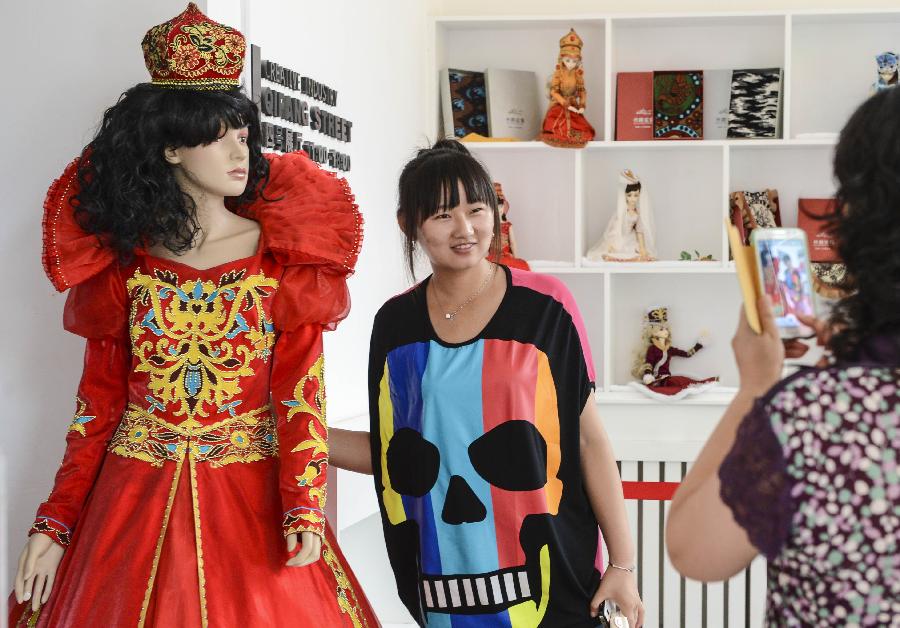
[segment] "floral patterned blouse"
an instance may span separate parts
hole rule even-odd
[[[765,624],[771,626],[900,626],[900,468],[898,464],[900,430],[900,337],[871,339],[863,349],[860,362],[799,371],[778,384],[757,402],[740,425],[734,446],[720,468],[721,496],[753,543],[768,559],[768,599]]]

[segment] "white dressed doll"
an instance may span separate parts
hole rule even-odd
[[[586,256],[589,261],[619,261],[623,262],[644,261],[654,261],[656,257],[655,232],[653,214],[647,192],[643,190],[640,180],[629,170],[624,170],[619,177],[616,212],[610,220],[600,241],[589,250]]]

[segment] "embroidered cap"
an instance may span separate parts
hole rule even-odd
[[[234,28],[216,22],[201,12],[192,1],[181,14],[148,30],[142,42],[142,47],[146,65],[153,84],[176,89],[210,90],[231,89],[239,86],[239,78],[243,67],[246,44],[244,36]]]
[[[667,307],[654,307],[647,312],[646,318],[648,323],[653,324],[662,324],[667,323]]]
[[[583,45],[583,41],[577,34],[574,29],[570,29],[569,33],[562,37],[559,42],[560,47],[559,56],[568,56],[581,58],[581,52]]]

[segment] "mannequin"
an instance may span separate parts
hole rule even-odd
[[[350,309],[345,279],[354,267],[362,237],[360,216],[346,183],[319,169],[304,154],[262,155],[257,107],[237,88],[246,44],[239,31],[211,20],[192,3],[182,14],[149,30],[142,44],[152,82],[131,87],[106,113],[95,138],[50,188],[45,205],[43,266],[56,289],[69,292],[63,317],[66,329],[86,338],[85,364],[64,457],[51,494],[40,507],[20,560],[10,612],[10,626],[100,625],[193,626],[322,622],[330,626],[378,625],[324,518],[328,458],[321,332],[334,328]]]

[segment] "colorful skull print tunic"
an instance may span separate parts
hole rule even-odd
[[[504,267],[508,289],[495,315],[481,333],[467,343],[449,344],[439,339],[431,325],[425,299],[427,281],[386,303],[376,317],[372,337],[369,380],[373,466],[387,547],[401,599],[419,624],[440,627],[477,627],[593,626],[588,604],[601,576],[595,568],[599,539],[597,523],[583,488],[579,455],[579,418],[595,379],[583,325],[571,295],[560,281],[546,276]]]
[[[804,369],[779,383],[765,395],[742,421],[733,448],[720,466],[721,496],[752,542],[768,559],[768,599],[765,626],[897,626],[900,621],[900,442],[900,336],[878,336],[863,343],[857,363],[840,363],[826,368]]]
[[[260,223],[260,243],[254,256],[202,270],[137,251],[127,266],[77,226],[69,199],[77,192],[76,161],[52,187],[45,205],[45,267],[56,288],[69,291],[64,317],[65,328],[86,338],[85,364],[64,458],[49,498],[40,507],[31,533],[44,533],[66,548],[49,601],[36,613],[10,599],[10,626],[217,626],[266,625],[377,626],[377,622],[335,542],[324,515],[328,455],[321,331],[334,328],[350,307],[345,279],[355,264],[361,238],[361,218],[346,183],[319,169],[301,152],[270,158],[270,182],[262,199],[240,213]],[[285,535],[308,530],[323,537],[322,558],[306,568],[288,568]]]

